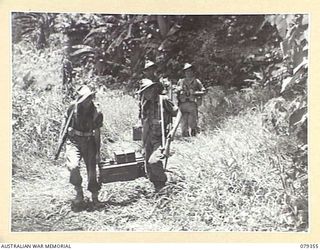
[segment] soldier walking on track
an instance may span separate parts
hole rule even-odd
[[[93,101],[95,92],[91,91],[88,86],[84,85],[77,90],[77,98],[68,108],[62,128],[68,126],[67,130],[66,155],[66,163],[70,173],[70,183],[75,186],[76,196],[73,202],[73,206],[81,206],[83,202],[82,178],[80,172],[80,162],[83,157],[85,163],[88,177],[88,189],[92,194],[92,200],[95,205],[99,204],[98,193],[101,187],[97,180],[96,169],[96,165],[100,160],[100,127],[102,127],[103,121],[103,117],[102,113],[98,111]]]
[[[205,89],[199,79],[195,78],[192,64],[186,63],[183,69],[185,74],[185,78],[179,80],[177,86],[176,92],[177,90],[178,105],[182,113],[182,119],[181,124],[182,136],[186,137],[190,136],[194,136],[197,134],[198,122],[198,106],[200,106],[202,101],[202,96],[205,91]]]
[[[162,160],[167,157],[164,153],[163,136],[173,138],[181,118],[181,113],[176,105],[174,105],[172,101],[168,99],[165,95],[161,95],[163,88],[162,84],[154,78],[156,78],[154,72],[156,65],[150,61],[146,61],[144,72],[147,78],[143,79],[139,91],[137,92],[140,96],[140,110],[139,117],[142,122],[142,142],[143,144],[147,176],[154,185],[156,192],[166,185],[167,178],[163,166]],[[173,116],[177,116],[175,124],[170,132],[168,134],[168,125],[172,117]],[[163,128],[161,125],[163,120]]]

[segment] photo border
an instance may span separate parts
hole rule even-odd
[[[319,147],[319,131],[320,103],[319,99],[320,73],[318,66],[320,59],[320,44],[318,43],[320,32],[320,6],[317,0],[302,1],[290,0],[270,0],[266,1],[256,0],[178,0],[173,1],[139,0],[92,0],[88,1],[78,0],[67,1],[57,0],[46,1],[40,0],[0,0],[0,26],[1,30],[0,45],[0,58],[1,62],[0,73],[1,78],[0,89],[1,96],[0,151],[1,166],[0,171],[1,194],[0,199],[0,242],[22,242],[29,243],[39,242],[98,243],[125,242],[180,242],[249,243],[315,243],[320,241],[320,215],[319,211],[320,185],[320,154],[316,153]],[[309,173],[309,232],[178,232],[43,232],[25,232],[21,233],[11,232],[10,226],[11,210],[11,161],[11,80],[11,57],[10,16],[13,11],[29,12],[65,12],[107,13],[114,14],[124,13],[139,14],[194,14],[209,15],[228,14],[269,14],[302,13],[309,14],[310,25],[309,30],[309,65],[308,92],[309,135],[308,139]]]

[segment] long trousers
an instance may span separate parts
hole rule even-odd
[[[145,155],[146,169],[148,177],[150,181],[157,185],[157,183],[164,183],[167,181],[167,177],[164,171],[162,160],[163,155],[161,151],[161,137],[151,136],[151,138],[149,137],[145,143],[144,147]]]
[[[86,137],[74,136],[67,141],[66,146],[66,157],[67,161],[66,163],[68,168],[70,172],[70,183],[74,185],[76,189],[82,188],[82,178],[80,172],[80,162],[83,157],[86,167],[88,179],[88,184],[87,189],[92,193],[96,192],[101,189],[101,185],[97,182],[96,163],[96,147],[94,137],[90,136]]]

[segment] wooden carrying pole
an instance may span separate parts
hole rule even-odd
[[[164,115],[163,99],[162,95],[159,95],[160,106],[161,120],[161,125],[162,141],[162,146],[164,149],[166,140],[165,135],[165,130]]]

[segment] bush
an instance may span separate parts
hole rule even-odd
[[[243,89],[239,91],[233,88],[227,90],[220,86],[213,86],[215,87],[210,87],[208,93],[204,96],[202,105],[199,109],[200,115],[200,121],[201,127],[206,130],[218,127],[220,123],[224,121],[228,117],[232,115],[236,115],[245,110],[256,109],[262,109],[264,104],[274,95],[274,92],[264,87],[252,87]]]

